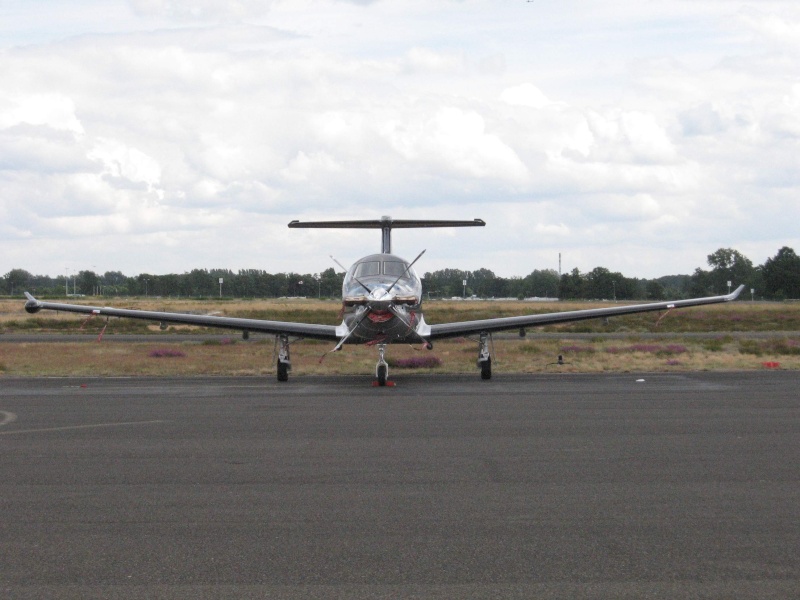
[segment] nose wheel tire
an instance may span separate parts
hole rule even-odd
[[[376,375],[377,381],[379,386],[386,386],[388,374],[388,367],[385,365],[378,365],[376,371]]]

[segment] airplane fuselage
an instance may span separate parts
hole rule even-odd
[[[364,256],[349,268],[343,283],[343,321],[339,331],[343,336],[349,334],[346,343],[414,343],[423,341],[429,330],[422,316],[422,283],[408,262],[399,256],[387,253]]]

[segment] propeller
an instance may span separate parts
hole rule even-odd
[[[321,362],[328,354],[338,351],[369,315],[375,311],[376,313],[388,311],[412,330],[414,322],[409,322],[400,310],[395,307],[395,297],[391,295],[391,291],[423,255],[427,250],[422,250],[412,262],[407,265],[403,271],[388,288],[378,287],[372,289],[353,275],[353,279],[368,292],[368,296],[359,302],[365,305],[362,314],[349,330],[330,351],[324,353],[320,360]],[[331,254],[331,259],[341,268],[347,271],[341,263]],[[400,304],[409,299],[401,298]]]
[[[424,250],[407,266],[403,272],[386,291],[390,292],[400,280],[402,278],[406,275],[411,268],[421,257],[426,251],[426,249],[422,249]]]
[[[353,279],[360,285],[369,293],[372,293],[372,290],[365,284],[353,275]],[[332,260],[341,268],[346,272],[348,271],[333,255],[329,255]]]
[[[364,310],[362,315],[349,331],[339,341],[334,348],[324,353],[320,358],[320,364],[327,355],[340,350],[343,345],[349,338],[353,333],[359,326],[364,319],[368,316],[371,311],[368,305]]]

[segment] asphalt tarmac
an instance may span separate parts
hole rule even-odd
[[[474,376],[397,376],[397,387],[373,388],[365,377],[293,377],[287,385],[261,378],[0,379],[0,598],[800,598],[800,397],[797,372],[749,373],[566,375],[498,375],[487,383]]]

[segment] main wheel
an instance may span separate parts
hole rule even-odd
[[[484,380],[490,380],[492,375],[491,370],[491,358],[486,358],[488,359],[481,363],[481,378]]]
[[[288,365],[285,363],[278,360],[277,365],[277,380],[281,382],[288,381]]]
[[[387,382],[388,373],[388,369],[387,365],[378,365],[376,373],[379,386],[385,386]]]

